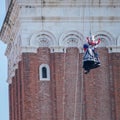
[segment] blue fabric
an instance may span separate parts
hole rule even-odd
[[[84,44],[83,47],[84,48],[88,48],[88,44]]]

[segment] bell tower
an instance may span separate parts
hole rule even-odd
[[[2,40],[7,46],[5,54],[8,59],[8,77],[7,81],[9,85],[10,120],[120,120],[120,101],[119,92],[120,84],[119,85],[120,78],[119,72],[120,70],[120,28],[119,30],[120,22],[120,18],[119,14],[120,8],[120,4],[119,0],[102,0],[102,3],[98,0],[34,0],[10,0],[6,1],[8,8],[7,12],[0,34]],[[82,66],[83,49],[82,46],[86,42],[86,38],[89,34],[90,28],[94,34],[96,39],[101,38],[101,43],[98,49],[101,62],[101,67],[93,70],[87,75],[84,74]]]

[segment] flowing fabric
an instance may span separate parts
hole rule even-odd
[[[83,66],[84,70],[88,70],[96,68],[100,66],[100,63],[97,53],[95,53],[94,49],[93,49],[89,47],[86,51],[83,57]]]

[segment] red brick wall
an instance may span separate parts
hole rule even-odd
[[[65,120],[74,120],[74,119],[78,120],[78,119],[80,116],[80,110],[79,112],[80,108],[80,80],[79,76],[80,72],[79,57],[80,56],[79,53],[78,49],[68,48],[67,51],[66,55],[65,74],[65,84],[64,82],[65,90],[65,105],[64,109],[65,115]]]
[[[99,50],[99,54],[101,62],[101,67],[98,68],[90,71],[90,73],[86,75],[84,75],[85,93],[85,98],[86,102],[85,106],[86,110],[86,119],[89,120],[112,120],[111,117],[111,106],[110,89],[109,72],[108,52],[107,49],[102,48],[102,49]]]
[[[115,97],[114,98],[112,101],[113,105],[112,103],[113,107],[113,112],[115,117],[113,118],[116,120],[120,120],[120,53],[112,53],[110,56],[110,74],[111,72],[110,76],[111,74],[111,78],[113,85],[113,89],[110,91],[112,91],[111,96]]]
[[[68,48],[66,53],[50,53],[50,50],[47,48],[39,48],[37,54],[33,53],[24,53],[22,56],[22,60],[19,64],[12,82],[9,87],[10,97],[10,120],[81,120],[79,119],[86,120],[120,120],[120,114],[119,116],[120,108],[120,99],[119,94],[120,83],[119,85],[120,77],[119,72],[115,72],[120,70],[120,60],[116,56],[120,58],[120,54],[109,54],[106,48],[98,49],[101,62],[101,67],[90,71],[90,73],[86,75],[83,74],[82,63],[82,56],[77,48]],[[39,66],[42,64],[48,64],[50,67],[50,81],[39,81]]]

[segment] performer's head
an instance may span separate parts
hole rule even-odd
[[[90,39],[93,43],[95,40],[95,39],[94,35],[92,35],[91,34]]]
[[[83,47],[83,48],[85,52],[88,48],[88,44],[84,44]]]

